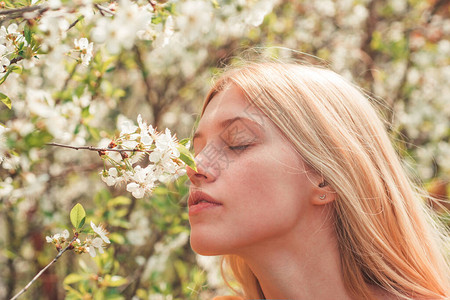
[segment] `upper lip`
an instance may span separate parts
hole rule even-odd
[[[196,205],[197,204],[202,200],[212,203],[222,205],[222,203],[214,199],[214,198],[207,194],[201,191],[197,190],[194,190],[190,192],[188,202],[188,206]]]

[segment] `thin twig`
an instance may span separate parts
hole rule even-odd
[[[152,6],[153,10],[156,10],[156,2],[155,2],[151,0],[147,0],[148,3]]]
[[[146,262],[137,268],[133,275],[128,277],[128,284],[122,287],[120,291],[122,293],[126,293],[127,289],[131,289],[131,293],[127,295],[131,296],[135,295],[140,285],[142,278],[142,276],[148,264],[148,262],[155,252],[155,247],[156,243],[160,242],[163,237],[162,232],[156,230],[156,226],[152,228],[152,232],[156,232],[152,237],[151,241],[145,246],[148,251],[144,255]]]
[[[115,12],[110,10],[110,9],[107,8],[98,4],[94,4],[94,5],[100,12],[104,17],[106,15],[103,13],[106,13],[112,16],[115,15]]]
[[[105,148],[101,148],[90,146],[75,146],[67,145],[56,143],[47,143],[46,145],[73,149],[78,150],[87,150],[99,152],[108,151],[122,152],[126,151],[135,152],[148,152],[148,150],[132,149],[119,149]]]
[[[84,18],[83,16],[82,16],[78,18],[71,24],[70,25],[66,31],[68,31],[76,25],[80,20]]]
[[[375,68],[375,60],[377,52],[372,49],[371,45],[374,33],[376,29],[378,18],[378,11],[377,7],[379,0],[373,0],[369,2],[367,9],[369,13],[365,23],[365,37],[360,47],[360,49],[363,53],[367,55],[366,69],[365,78],[368,82],[374,82],[374,76],[373,71]],[[373,83],[370,86],[370,92],[373,93]]]
[[[37,10],[39,10],[45,8],[45,7],[41,5],[38,5],[34,6],[29,6],[20,8],[8,9],[0,11],[0,15],[7,15],[17,13],[22,14],[20,13],[31,12]]]
[[[73,68],[69,75],[65,81],[63,86],[62,91],[66,90],[67,87],[71,79],[74,75],[79,64],[80,63],[76,63]]]
[[[13,252],[19,248],[17,244],[18,239],[16,233],[16,228],[15,223],[16,221],[13,215],[13,210],[9,201],[5,201],[5,210],[4,210],[6,229],[5,227],[6,242],[9,247],[5,250]],[[13,296],[15,286],[17,277],[17,273],[16,266],[14,263],[14,259],[10,256],[9,256],[6,263],[8,271],[8,278],[6,281],[6,288],[7,286],[6,297],[8,298]]]
[[[67,251],[72,245],[72,243],[76,240],[77,236],[78,235],[74,235],[74,236],[70,243],[63,249],[59,251],[59,252],[53,260],[37,274],[36,275],[23,289],[12,298],[9,300],[14,300],[27,291],[27,290],[43,273],[61,257],[63,253]]]
[[[0,12],[0,20],[5,21],[3,20],[18,18],[18,17],[22,17],[25,13],[37,11],[39,15],[40,15],[50,9],[49,8],[48,6],[41,5],[37,5],[35,6],[30,6],[19,8],[10,9],[2,10]]]

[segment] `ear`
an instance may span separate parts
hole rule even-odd
[[[333,202],[336,198],[336,193],[334,189],[322,178],[319,178],[319,180],[316,180],[314,183],[311,201],[311,204],[316,205],[324,205]]]

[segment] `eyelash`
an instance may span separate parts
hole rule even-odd
[[[238,146],[230,146],[228,147],[229,149],[234,151],[237,150],[243,150],[247,149],[250,145],[240,145]]]

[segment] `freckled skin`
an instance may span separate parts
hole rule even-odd
[[[314,214],[314,207],[309,200],[313,195],[313,173],[309,171],[300,157],[282,135],[272,122],[260,113],[259,119],[254,118],[263,128],[258,127],[250,120],[243,120],[241,124],[234,123],[244,129],[248,127],[256,136],[247,148],[236,151],[229,148],[229,146],[243,146],[245,142],[235,145],[223,138],[225,129],[218,125],[221,121],[239,116],[243,118],[251,119],[247,113],[249,104],[236,86],[231,87],[217,94],[208,105],[196,131],[203,134],[194,140],[194,149],[197,154],[196,160],[203,162],[196,173],[188,167],[188,175],[192,183],[191,189],[200,189],[224,205],[200,213],[190,217],[191,231],[191,246],[197,253],[205,255],[217,255],[232,254],[245,255],[257,248],[272,243],[283,243],[298,236],[303,231],[311,230],[309,223]],[[210,143],[214,143],[232,162],[219,171],[211,167],[213,163],[207,159],[201,151]]]

